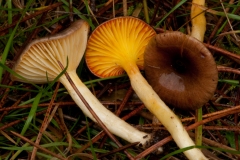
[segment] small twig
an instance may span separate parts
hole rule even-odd
[[[240,127],[238,126],[203,126],[203,129],[210,130],[214,130],[227,131],[231,131],[240,132]]]
[[[228,72],[236,74],[240,74],[240,70],[239,69],[235,69],[230,67],[221,66],[217,66],[218,72]]]
[[[140,106],[125,116],[121,118],[124,120],[127,120],[128,119],[134,115],[135,115],[140,112],[144,107],[145,109],[145,105],[142,105]]]
[[[130,87],[125,95],[125,96],[122,101],[121,104],[115,114],[118,116],[119,116],[123,109],[125,107],[128,100],[133,93],[133,91],[132,87]]]

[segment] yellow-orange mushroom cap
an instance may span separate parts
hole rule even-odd
[[[118,17],[105,22],[100,25],[94,30],[89,39],[86,51],[86,62],[88,66],[92,73],[99,77],[107,77],[120,75],[124,73],[124,69],[126,69],[126,64],[133,63],[137,64],[137,66],[142,70],[144,65],[143,56],[145,48],[149,41],[156,33],[153,28],[141,20],[137,18],[131,17]]]

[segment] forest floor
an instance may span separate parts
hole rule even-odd
[[[35,39],[56,34],[67,28],[75,21],[82,19],[88,22],[90,29],[89,35],[101,24],[116,17],[127,16],[137,17],[149,25],[159,34],[166,31],[179,31],[190,36],[192,24],[190,13],[192,5],[200,7],[205,14],[207,23],[203,43],[212,54],[216,63],[218,72],[218,83],[213,96],[198,110],[186,110],[170,107],[189,131],[190,135],[196,143],[196,147],[202,150],[205,156],[210,159],[235,160],[240,159],[240,101],[239,75],[240,51],[240,1],[223,1],[207,0],[204,8],[185,0],[174,0],[170,1],[150,0],[123,1],[115,0],[96,0],[69,1],[63,0],[55,1],[13,0],[11,1],[0,1],[0,159],[112,159],[147,159],[151,160],[162,159],[182,160],[187,159],[182,152],[191,148],[179,149],[175,142],[169,137],[170,135],[161,123],[155,119],[133,90],[127,75],[105,78],[96,77],[88,68],[83,58],[77,69],[77,74],[85,84],[104,106],[114,113],[118,112],[118,116],[137,129],[145,132],[158,134],[158,138],[150,148],[143,148],[134,143],[130,143],[118,137],[117,141],[121,144],[120,148],[116,141],[103,131],[100,125],[87,118],[72,99],[63,85],[58,82],[42,84],[24,83],[11,80],[11,75],[17,75],[12,69],[27,45]],[[155,150],[162,146],[164,150],[159,154]],[[174,100],[174,96],[168,95]],[[145,76],[144,71],[140,72]],[[38,149],[33,150],[34,146]],[[188,81],[198,82],[193,80]]]

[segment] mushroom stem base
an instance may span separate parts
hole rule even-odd
[[[131,143],[138,142],[139,142],[144,146],[146,142],[150,140],[151,139],[151,135],[140,131],[130,125],[115,115],[103,106],[98,100],[90,91],[81,81],[77,75],[75,71],[68,72],[68,73],[73,82],[76,86],[79,91],[83,96],[88,103],[107,128],[108,128],[110,132],[118,136]],[[85,115],[91,119],[96,122],[96,121],[82,101],[76,93],[72,86],[64,75],[60,78],[61,83],[65,86],[72,98],[75,102],[78,105]]]
[[[173,113],[159,97],[145,79],[144,79],[136,65],[131,64],[131,66],[126,69],[126,71],[130,79],[131,83],[132,86],[136,93],[145,105],[150,111],[151,113],[155,115],[158,119],[166,128],[170,133],[177,144],[180,148],[183,148],[191,146],[195,146],[194,142],[192,140],[189,136],[178,117]],[[199,149],[195,148],[184,152],[185,155],[191,160],[205,160],[207,159]]]

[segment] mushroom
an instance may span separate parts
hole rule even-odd
[[[82,20],[80,20],[73,23],[69,28],[62,32],[58,34],[52,36],[34,40],[25,48],[13,69],[21,77],[17,76],[11,75],[12,80],[24,82],[29,82],[39,84],[46,83],[52,81],[63,71],[63,67],[65,68],[67,67],[66,71],[77,90],[75,92],[73,85],[71,85],[68,79],[64,73],[58,80],[65,86],[72,98],[84,113],[87,116],[96,122],[95,118],[94,118],[78,95],[77,92],[79,92],[83,95],[83,97],[108,129],[112,133],[122,138],[131,143],[136,142],[140,142],[143,146],[151,137],[151,135],[140,131],[136,129],[115,115],[103,106],[98,100],[83,83],[79,78],[76,73],[76,69],[78,65],[81,60],[86,48],[87,40],[89,31],[89,27],[88,23]],[[20,78],[24,76],[24,79]]]
[[[87,65],[93,74],[100,77],[107,77],[119,75],[124,73],[124,69],[128,75],[132,86],[138,96],[149,110],[153,114],[157,117],[170,133],[177,144],[181,148],[195,145],[191,138],[189,136],[178,117],[173,113],[159,97],[148,83],[143,77],[138,68],[143,69],[143,56],[145,48],[151,38],[156,35],[154,29],[140,19],[132,17],[118,17],[105,22],[98,26],[93,32],[89,38],[85,56]],[[184,152],[187,157],[192,160],[201,159],[206,159],[199,149],[195,148]]]
[[[176,32],[168,32],[156,35],[156,37],[152,38],[149,43],[145,50],[144,58],[145,70],[146,77],[149,83],[166,104],[183,109],[189,110],[194,110],[199,108],[209,100],[213,95],[215,91],[217,85],[218,79],[218,73],[214,59],[208,49],[204,45],[203,43],[192,37],[184,34],[180,32],[174,31]]]

